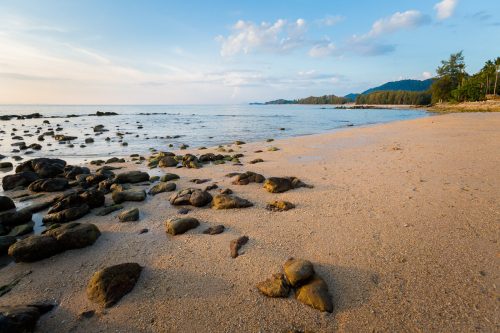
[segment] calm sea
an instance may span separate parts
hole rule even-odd
[[[24,158],[42,157],[57,157],[73,161],[81,161],[110,156],[125,156],[134,153],[146,153],[150,147],[161,150],[177,149],[182,143],[192,147],[211,146],[230,143],[236,140],[242,140],[247,142],[281,138],[327,132],[351,126],[359,126],[425,117],[430,114],[421,110],[383,110],[379,109],[349,110],[334,109],[330,106],[304,105],[205,105],[112,106],[3,105],[0,109],[0,115],[39,113],[47,117],[58,116],[62,118],[48,118],[0,121],[0,130],[5,131],[0,134],[0,153],[8,157],[2,161],[9,161],[11,156],[18,155]],[[67,144],[60,144],[50,137],[46,137],[44,142],[37,141],[38,130],[42,133],[58,127],[63,129],[56,134],[76,136],[76,140],[72,141],[73,147]],[[23,137],[25,144],[40,143],[43,149],[26,156],[26,149],[14,154],[12,144],[20,140],[12,140],[12,133]],[[86,116],[71,118],[63,118],[68,115],[84,115],[96,113],[96,111],[115,112],[120,115],[106,117]],[[104,125],[109,131],[96,136],[92,128],[97,125]],[[127,142],[129,146],[122,146],[116,132],[124,134],[123,141]],[[80,148],[86,138],[94,138],[95,142]],[[43,120],[49,120],[50,124],[44,124]],[[112,140],[106,141],[106,136]]]

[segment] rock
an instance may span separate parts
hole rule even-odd
[[[66,165],[65,161],[60,159],[40,158],[28,160],[20,164],[16,167],[16,173],[31,171],[37,173],[40,178],[53,178],[63,173]]]
[[[227,189],[220,190],[220,194],[223,194],[228,195],[233,194],[233,191],[229,188],[225,188]]]
[[[295,177],[286,177],[282,178],[278,177],[269,177],[265,182],[263,187],[269,192],[274,193],[280,193],[285,192],[289,190],[297,188],[302,187],[312,188],[312,186],[304,183]]]
[[[113,212],[124,208],[122,207],[124,206],[117,204],[113,205],[111,205],[103,208],[97,212],[96,213],[95,215],[98,216],[104,216],[109,214]]]
[[[258,159],[255,159],[249,162],[251,164],[261,163],[265,161],[264,160],[260,158],[256,158]]]
[[[235,258],[239,256],[239,254],[238,252],[240,248],[248,242],[249,238],[247,236],[243,236],[233,240],[230,243],[230,253],[232,258]]]
[[[54,306],[53,304],[45,303],[38,303],[34,304],[11,306],[13,305],[0,306],[0,332],[19,333],[35,332],[37,322],[40,316],[50,311]]]
[[[247,185],[247,184],[255,182],[256,183],[260,183],[264,182],[265,178],[265,177],[259,174],[253,172],[247,171],[247,172],[240,174],[237,175],[233,181],[232,184],[237,185]]]
[[[85,141],[86,144],[94,143],[94,139],[92,138],[86,138]]]
[[[60,245],[55,238],[45,235],[33,235],[18,241],[9,247],[8,254],[13,257],[16,262],[32,262],[44,259],[52,256],[58,253],[62,250]]]
[[[245,199],[240,198],[240,197],[223,194],[218,194],[213,198],[212,207],[212,208],[217,209],[226,209],[245,208],[253,206],[253,203]]]
[[[66,166],[64,169],[64,177],[70,180],[72,180],[76,179],[76,176],[79,175],[88,175],[91,173],[90,172],[89,168],[85,167],[71,166]]]
[[[97,272],[92,276],[87,286],[87,290],[86,291],[88,299],[105,307],[110,307],[117,303],[120,299],[132,290],[139,279],[142,269],[140,265],[136,263],[123,263],[117,265],[111,266]]]
[[[143,234],[148,232],[150,230],[146,228],[144,228],[140,230],[139,233],[139,234]]]
[[[190,211],[190,209],[186,208],[181,208],[176,212],[179,214],[184,215],[189,213]]]
[[[94,224],[86,223],[69,223],[58,227],[47,230],[44,235],[50,236],[56,239],[62,250],[66,250],[83,248],[92,245],[97,239],[101,234],[98,228]]]
[[[16,208],[15,204],[13,200],[6,196],[0,196],[0,212],[2,212]]]
[[[210,193],[197,189],[189,188],[172,195],[169,200],[172,205],[192,205],[196,207],[200,207],[204,206],[208,204],[212,201],[212,197]]]
[[[80,318],[78,319],[87,319],[91,318],[95,315],[95,311],[94,310],[90,310],[88,311],[84,311],[80,313],[78,317]]]
[[[39,179],[35,181],[29,185],[28,189],[33,192],[54,192],[61,191],[69,187],[68,182],[68,180],[64,178],[50,178],[46,179]]]
[[[180,177],[178,175],[170,173],[164,174],[166,175],[161,176],[160,181],[163,182],[168,182],[174,180],[180,179]]]
[[[272,211],[286,211],[295,208],[295,205],[287,201],[284,201],[278,200],[271,203],[269,203],[266,205],[266,209]]]
[[[160,159],[159,162],[158,166],[161,167],[176,167],[178,164],[178,162],[174,157],[170,156],[165,156]]]
[[[194,218],[187,217],[185,218],[175,218],[167,220],[165,224],[166,231],[168,234],[175,235],[182,234],[191,229],[198,227],[200,224],[198,220]]]
[[[297,300],[303,303],[321,311],[333,312],[333,305],[331,297],[328,291],[328,287],[322,278],[315,274],[310,281],[298,288],[296,292],[296,296]]]
[[[1,225],[8,228],[23,224],[30,222],[32,218],[32,214],[30,211],[26,210],[17,210],[13,209],[11,210],[5,211],[0,213],[0,225]]]
[[[111,157],[113,158],[111,158],[107,160],[106,160],[105,164],[118,163],[125,163],[125,159],[123,158]]]
[[[0,256],[7,254],[8,248],[17,241],[16,237],[15,236],[11,236],[5,235],[7,236],[0,236]]]
[[[150,177],[148,173],[139,171],[129,171],[131,172],[127,172],[116,175],[115,180],[118,183],[136,183],[148,181]]]
[[[24,187],[28,186],[40,177],[35,172],[29,171],[24,171],[26,172],[21,172],[10,175],[3,176],[2,183],[4,191],[11,190],[17,187]]]
[[[118,217],[121,223],[122,222],[126,222],[137,221],[139,218],[139,212],[138,208],[132,208],[134,209],[127,210],[119,214]]]
[[[202,232],[205,234],[214,235],[222,233],[225,229],[224,225],[215,225],[217,226],[207,228],[207,229]]]
[[[8,236],[12,236],[17,237],[28,234],[32,232],[33,232],[33,228],[35,224],[33,221],[28,222],[28,223],[16,226],[11,229],[8,235]]]
[[[75,140],[78,138],[74,136],[61,135],[63,134],[60,135],[54,135],[54,139],[57,141],[70,141]]]
[[[176,184],[174,183],[169,182],[169,183],[164,182],[160,182],[160,183],[154,186],[150,189],[148,193],[152,195],[154,195],[165,192],[170,192],[175,190],[176,188]]]
[[[290,287],[287,282],[283,274],[279,273],[272,276],[272,277],[264,281],[257,284],[257,288],[260,292],[266,296],[271,297],[288,297],[290,291]]]
[[[104,192],[95,189],[91,189],[84,192],[79,195],[82,200],[91,208],[95,208],[103,206],[105,202],[105,197]]]
[[[70,222],[78,219],[86,215],[90,211],[90,207],[86,204],[81,204],[83,205],[68,208],[58,212],[46,214],[43,218],[43,224],[63,223]]]
[[[218,188],[218,185],[214,183],[210,185],[209,185],[204,188],[204,191],[210,191]]]
[[[0,169],[8,169],[13,168],[13,164],[10,162],[0,162]]]
[[[146,198],[146,194],[144,190],[129,190],[125,191],[114,191],[112,194],[112,198],[116,205],[127,201],[144,201]]]
[[[311,262],[307,260],[290,258],[286,261],[284,265],[284,269],[285,275],[288,281],[291,286],[295,287],[306,281],[314,275],[314,270],[313,266]]]

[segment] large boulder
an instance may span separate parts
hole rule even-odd
[[[131,171],[129,172],[121,173],[117,175],[116,174],[115,181],[118,183],[136,183],[148,181],[150,177],[148,173],[139,171]]]
[[[12,305],[0,306],[0,332],[21,333],[33,332],[35,330],[37,322],[40,316],[52,310],[54,304],[44,303],[34,303],[36,304],[22,305]]]
[[[182,234],[186,232],[191,229],[193,229],[199,226],[200,225],[199,221],[195,218],[191,218],[187,217],[188,218],[175,218],[167,220],[165,224],[166,231],[168,234],[175,235]]]
[[[59,244],[63,250],[76,249],[81,248],[92,245],[97,239],[101,234],[98,228],[94,224],[86,223],[69,223],[58,227],[47,230],[44,235],[50,236],[56,239]]]
[[[315,274],[307,283],[299,287],[296,292],[296,296],[297,300],[303,303],[321,311],[332,312],[333,310],[333,305],[331,297],[329,293],[327,285],[322,278]]]
[[[222,194],[218,194],[213,198],[212,207],[212,208],[217,209],[226,209],[245,208],[253,206],[253,203],[245,199],[232,195]]]
[[[284,268],[285,275],[288,281],[291,286],[295,287],[306,281],[314,275],[314,269],[313,265],[310,261],[301,259],[289,258],[285,263],[283,268]]]
[[[146,198],[146,194],[144,190],[128,190],[124,191],[114,191],[112,194],[112,198],[116,205],[127,201],[144,201]]]
[[[191,205],[197,207],[202,207],[208,204],[212,201],[212,195],[205,191],[198,189],[189,188],[178,192],[178,193],[172,195],[169,200],[172,205]]]
[[[47,179],[39,179],[35,181],[29,185],[28,189],[33,192],[54,192],[61,191],[69,187],[68,180],[64,178],[49,178]]]
[[[36,158],[24,162],[20,164],[16,167],[16,173],[31,171],[37,173],[40,178],[52,178],[57,176],[63,174],[66,163],[65,161],[60,159],[40,158]]]
[[[24,187],[29,186],[33,182],[40,178],[37,173],[30,171],[25,171],[9,175],[7,175],[2,178],[2,185],[4,190],[11,190],[18,187]]]
[[[52,256],[60,252],[61,252],[62,248],[55,238],[45,235],[34,235],[18,241],[9,247],[8,254],[13,257],[16,262],[32,262],[44,259]]]
[[[99,304],[104,307],[110,307],[117,303],[121,298],[132,290],[139,279],[142,269],[140,265],[136,263],[124,263],[105,268],[95,273],[91,278],[87,286],[87,297],[92,301]]]
[[[0,212],[2,212],[16,208],[14,201],[10,198],[6,196],[0,196]]]

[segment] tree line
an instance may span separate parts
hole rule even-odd
[[[368,94],[364,94],[356,96],[356,104],[377,104],[400,105],[427,105],[431,103],[431,94],[427,91],[423,92],[405,91],[400,90],[398,91],[379,91]]]

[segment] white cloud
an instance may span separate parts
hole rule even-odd
[[[326,43],[318,44],[313,46],[309,51],[309,56],[316,58],[326,57],[329,56],[333,55],[338,51],[334,43],[328,42]]]
[[[306,28],[306,20],[298,18],[295,22],[290,23],[283,19],[279,19],[273,23],[263,22],[259,25],[249,21],[240,20],[232,27],[233,33],[226,37],[218,35],[217,40],[222,44],[220,52],[222,56],[233,56],[242,53],[247,54],[253,52],[285,52],[296,48],[302,45],[304,41],[303,38]]]
[[[433,74],[431,72],[425,71],[422,74],[422,78],[425,79],[429,79],[433,77]]]
[[[372,28],[368,33],[367,36],[372,37],[376,37],[381,35],[395,32],[403,29],[414,28],[420,26],[429,22],[428,17],[424,15],[420,12],[416,10],[410,10],[403,12],[396,12],[391,16],[387,18],[383,18],[378,20],[373,23]]]
[[[458,0],[442,0],[441,2],[437,3],[434,7],[437,13],[437,18],[441,20],[447,19],[448,18],[452,16],[456,7],[458,3]]]
[[[326,26],[333,26],[344,20],[344,17],[340,15],[334,15],[336,16],[328,15],[322,19],[316,21],[319,25]]]

